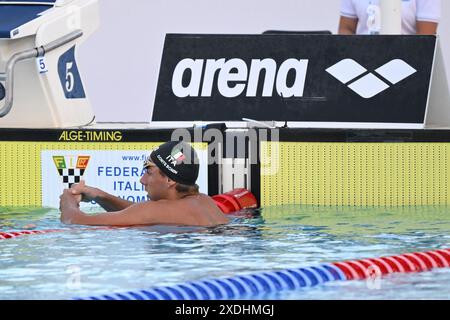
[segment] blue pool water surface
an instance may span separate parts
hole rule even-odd
[[[89,230],[81,226],[65,226],[59,222],[59,211],[50,209],[0,208],[0,232],[25,229],[36,230],[67,228],[66,232],[24,236],[0,241],[0,299],[67,299],[178,284],[190,281],[225,277],[291,268],[307,267],[325,263],[355,259],[376,257],[439,249],[450,248],[450,207],[382,208],[343,208],[300,206],[266,207],[243,217],[237,217],[228,225],[210,229],[162,226],[100,230]],[[294,291],[285,291],[252,298],[261,299],[450,299],[450,268],[417,274],[396,274],[371,281],[340,281]]]

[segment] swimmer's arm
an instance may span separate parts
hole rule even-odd
[[[178,202],[169,203],[162,200],[157,202],[148,202],[135,204],[121,211],[102,213],[94,215],[88,215],[83,212],[77,207],[68,208],[69,212],[65,215],[61,207],[62,216],[61,221],[65,223],[84,225],[109,226],[123,226],[146,225],[164,224],[169,225],[197,225],[196,221],[193,220],[191,215],[186,214],[186,208]],[[67,216],[65,221],[63,216]]]
[[[105,192],[101,190],[99,190],[98,194],[93,200],[108,212],[115,211],[119,211],[127,208],[134,204],[133,203],[133,202],[128,201],[118,197],[112,195]]]
[[[85,202],[89,202],[94,201],[107,211],[120,211],[130,206],[134,203],[117,197],[112,195],[105,192],[100,189],[88,186],[84,183],[86,182],[82,180],[80,183],[73,185],[70,190],[71,193],[76,196],[81,196],[81,200]]]

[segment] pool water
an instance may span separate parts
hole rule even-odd
[[[0,232],[16,230],[67,229],[66,232],[24,236],[0,241],[0,299],[67,299],[150,288],[156,286],[174,285],[190,281],[225,277],[291,268],[307,267],[330,262],[395,255],[413,252],[450,248],[450,207],[381,208],[345,208],[302,206],[286,206],[268,207],[233,219],[229,225],[215,228],[195,228],[162,226],[100,230],[92,230],[79,226],[65,226],[59,222],[59,211],[51,209],[0,208]],[[450,299],[450,268],[417,274],[394,274],[372,281],[340,281],[295,291],[286,291],[253,298],[258,299]]]

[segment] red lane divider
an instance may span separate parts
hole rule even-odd
[[[22,236],[28,235],[32,235],[45,234],[54,233],[65,232],[75,230],[73,229],[49,229],[47,230],[34,230],[18,231],[4,232],[0,232],[0,240],[10,239]],[[90,231],[95,230],[105,230],[116,229],[113,227],[93,227],[95,228],[75,229],[78,230],[86,230]]]
[[[350,261],[331,263],[340,269],[345,275],[348,280],[358,280],[365,279],[375,274],[379,276],[394,273],[405,273],[426,271],[435,268],[442,268],[450,266],[450,249],[440,249],[442,250],[437,250],[425,252],[411,253],[393,256],[372,259],[352,260]]]

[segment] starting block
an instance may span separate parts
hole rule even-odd
[[[51,0],[5,1],[0,0],[0,128],[53,128],[85,126],[93,122],[95,117],[86,94],[76,60],[76,47],[88,38],[99,27],[99,6],[97,0]]]

